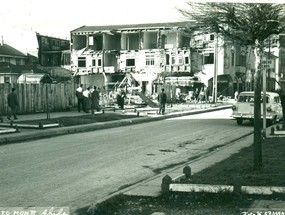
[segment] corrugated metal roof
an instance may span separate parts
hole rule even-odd
[[[1,55],[6,56],[11,56],[24,58],[27,56],[18,50],[6,44],[0,44],[0,57]]]
[[[110,31],[117,31],[130,30],[149,29],[165,29],[182,28],[186,27],[187,25],[194,24],[192,23],[188,21],[189,22],[181,22],[161,23],[156,23],[138,24],[134,24],[118,25],[114,25],[94,26],[83,26],[71,31],[71,33],[87,32]]]

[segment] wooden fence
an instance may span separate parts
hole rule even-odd
[[[69,84],[0,84],[0,115],[6,115],[8,110],[7,97],[8,93],[11,92],[12,87],[14,87],[18,96],[19,102],[19,106],[18,113],[23,114],[27,113],[46,112],[48,106],[50,111],[62,111],[75,106],[77,102],[75,95],[75,91],[77,87],[77,85],[73,83]]]

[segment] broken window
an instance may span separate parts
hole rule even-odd
[[[176,56],[172,56],[171,59],[172,66],[174,64],[176,64]]]
[[[98,59],[98,66],[102,66],[102,59]]]
[[[214,64],[214,53],[204,53],[204,64]]]
[[[135,59],[127,59],[126,62],[126,66],[135,66]]]
[[[231,66],[234,66],[235,64],[235,53],[232,52],[231,55]]]
[[[86,57],[78,57],[78,67],[86,67]]]
[[[169,65],[170,63],[170,55],[168,54],[166,54],[166,65]]]
[[[183,64],[183,53],[182,52],[178,52],[178,64],[181,65]]]
[[[10,77],[4,77],[4,83],[10,83]]]
[[[184,58],[185,64],[189,64],[189,57],[187,56]]]

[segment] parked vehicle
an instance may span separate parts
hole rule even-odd
[[[233,106],[233,110],[232,117],[236,119],[238,125],[242,124],[243,120],[249,120],[253,121],[254,117],[254,92],[250,91],[244,91],[246,92],[241,92],[238,97],[237,103]],[[272,92],[266,92],[266,119],[268,124],[273,124],[277,121],[280,121],[283,117],[282,111],[281,100],[278,93]],[[263,93],[261,93],[261,116],[263,119]]]

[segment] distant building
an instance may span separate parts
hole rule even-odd
[[[13,64],[14,65],[25,65],[28,58],[26,57],[28,56],[18,50],[7,44],[4,44],[3,41],[0,44],[0,62],[4,62]]]
[[[39,62],[41,66],[52,67],[60,67],[62,64],[62,62],[66,63],[66,58],[67,53],[63,51],[70,50],[70,41],[68,40],[58,38],[54,37],[46,36],[37,33],[37,38],[39,47],[38,54]],[[62,57],[64,52],[65,60],[64,58],[64,61]]]

